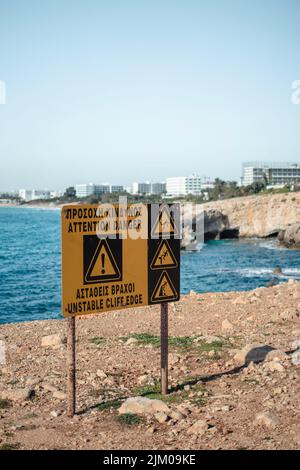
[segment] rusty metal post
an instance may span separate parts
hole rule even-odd
[[[76,411],[76,382],[75,345],[75,317],[68,317],[67,320],[67,412],[69,417],[73,417]]]
[[[161,306],[161,393],[165,396],[168,392],[168,303],[162,303]]]

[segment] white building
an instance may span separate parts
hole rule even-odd
[[[120,193],[124,192],[124,186],[120,185],[110,185],[110,192],[113,193]]]
[[[176,197],[179,196],[187,196],[188,194],[197,195],[201,194],[203,189],[202,184],[202,178],[197,175],[191,175],[189,176],[170,177],[166,179],[166,190],[168,195]]]
[[[90,184],[76,184],[75,189],[76,193],[76,197],[82,198],[80,197],[86,197],[95,194],[95,185],[92,183],[88,183]]]
[[[32,190],[20,189],[19,192],[19,196],[22,200],[27,201],[32,200]]]
[[[241,182],[242,186],[248,186],[255,182],[265,180],[269,186],[275,186],[300,184],[300,163],[278,162],[247,162],[243,164]]]
[[[19,196],[22,200],[27,201],[37,200],[42,199],[50,199],[51,195],[51,192],[48,190],[41,190],[31,189],[33,190],[20,189],[19,192]]]
[[[155,182],[157,183],[149,182],[133,182],[130,191],[132,194],[149,195],[158,195],[166,192],[166,184],[163,182]]]

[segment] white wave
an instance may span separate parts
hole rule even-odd
[[[273,240],[271,241],[261,241],[257,244],[262,248],[263,248],[271,250],[285,251],[289,249],[279,244],[278,240]]]
[[[300,269],[296,268],[292,268],[282,269],[282,274],[274,274],[274,269],[270,268],[244,268],[232,269],[224,268],[219,271],[241,275],[243,277],[261,277],[270,276],[275,277],[279,279],[289,279],[293,278],[297,279],[300,278]]]

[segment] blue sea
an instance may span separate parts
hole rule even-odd
[[[61,264],[60,241],[60,210],[13,207],[0,207],[0,323],[4,323],[44,319],[61,318]],[[209,242],[198,252],[189,253],[183,252],[181,256],[181,293],[185,294],[192,290],[198,292],[227,291],[239,291],[248,290],[267,285],[270,280],[274,278],[279,282],[284,282],[290,279],[300,279],[300,251],[291,251],[279,247],[276,240],[245,239],[243,240],[226,240]],[[283,274],[277,277],[272,274],[275,267],[282,267]]]

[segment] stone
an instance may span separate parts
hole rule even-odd
[[[275,361],[271,361],[266,364],[267,369],[271,371],[272,372],[278,371],[279,372],[283,372],[285,368],[284,367],[280,362],[273,360]]]
[[[232,323],[227,319],[226,319],[224,320],[223,321],[221,326],[222,330],[222,331],[226,332],[230,332],[234,330],[234,327]]]
[[[135,338],[129,338],[126,342],[125,344],[128,345],[133,345],[138,343],[138,340]]]
[[[57,390],[56,389],[53,393],[53,397],[60,400],[65,400],[66,398],[66,394],[64,392]]]
[[[166,422],[169,418],[167,414],[163,412],[158,412],[154,414],[155,419],[160,423],[162,424]]]
[[[206,421],[200,419],[199,421],[194,422],[192,426],[188,428],[187,433],[187,434],[192,435],[203,435],[207,431],[209,427]]]
[[[205,335],[201,338],[205,343],[210,344],[215,342],[219,342],[221,341],[220,337],[209,335]]]
[[[177,422],[178,421],[179,421],[185,418],[185,417],[181,412],[177,411],[171,411],[170,415],[169,415],[171,419],[172,419]]]
[[[8,390],[2,391],[1,396],[2,399],[6,399],[15,402],[23,402],[31,398],[34,394],[34,390],[30,388],[26,387],[27,388],[17,388],[12,390]]]
[[[63,345],[65,341],[64,337],[60,334],[53,334],[51,335],[43,336],[41,340],[41,345],[44,347],[55,347]]]
[[[56,387],[48,383],[45,383],[42,385],[44,389],[53,393],[53,392],[57,391]]]
[[[179,355],[174,353],[170,353],[168,359],[169,364],[172,365],[178,364],[180,361],[180,357]]]
[[[240,350],[235,354],[234,359],[236,362],[247,365],[251,362],[257,363],[260,362],[264,361],[267,355],[270,351],[274,350],[274,348],[270,346],[257,343],[253,344],[246,345],[242,350]]]
[[[283,351],[279,349],[275,349],[267,353],[265,360],[268,361],[284,361],[288,359],[288,355]]]
[[[292,364],[296,366],[300,365],[300,349],[299,349],[294,352],[293,352],[291,356],[291,360]]]
[[[50,412],[50,416],[54,418],[56,418],[60,416],[61,415],[61,411],[56,411],[54,410]]]
[[[156,399],[151,399],[144,397],[137,396],[139,397],[132,397],[127,399],[121,406],[118,410],[120,414],[124,414],[128,413],[135,414],[142,414],[140,415],[147,414],[154,415],[155,413],[162,412],[167,414],[168,416],[171,411],[168,406],[163,401]]]
[[[107,374],[102,370],[98,369],[96,373],[97,377],[102,378],[100,379],[105,379],[107,378]]]
[[[266,412],[261,412],[256,414],[254,423],[260,426],[267,427],[265,428],[271,429],[275,428],[279,423],[279,419],[277,417]]]
[[[294,350],[300,349],[300,339],[298,339],[294,340],[291,344],[291,349]]]

